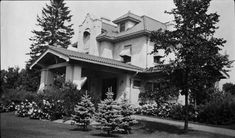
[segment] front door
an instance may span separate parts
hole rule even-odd
[[[107,97],[106,94],[107,93],[109,88],[112,88],[112,91],[114,95],[113,94],[113,99],[116,99],[117,89],[117,79],[115,78],[111,78],[107,79],[103,79],[102,86],[102,100],[103,100]]]

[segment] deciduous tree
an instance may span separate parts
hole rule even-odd
[[[185,106],[186,110],[185,115],[185,124],[184,128],[187,132],[188,126],[188,97],[189,93],[195,95],[202,90],[209,87],[213,86],[216,81],[220,80],[221,76],[220,71],[229,72],[223,67],[230,67],[231,61],[228,60],[228,55],[223,55],[219,52],[224,45],[226,41],[223,39],[214,37],[215,30],[218,28],[216,24],[219,20],[219,15],[216,13],[208,13],[208,9],[210,5],[210,0],[173,0],[176,7],[169,12],[166,12],[174,16],[175,30],[170,31],[168,30],[160,30],[152,32],[151,39],[155,44],[154,48],[154,52],[156,52],[160,49],[164,49],[167,56],[170,53],[174,52],[176,57],[165,69],[168,73],[172,74],[172,80],[176,86],[180,89],[185,96]]]

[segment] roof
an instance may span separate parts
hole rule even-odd
[[[118,32],[117,28],[111,28],[111,27],[106,30],[107,32],[101,34],[97,36],[96,40],[101,41],[106,40],[115,42],[116,41],[124,40],[141,35],[145,35],[149,34],[153,31],[155,31],[159,29],[166,29],[166,24],[165,24],[150,17],[143,15],[145,16],[139,16],[128,12],[128,13],[122,16],[115,20],[114,21],[123,19],[130,16],[135,16],[136,20],[138,17],[139,22],[134,26],[126,31],[120,32]],[[104,26],[106,25],[101,25]]]
[[[70,50],[69,50],[62,48],[55,47],[49,46],[47,50],[44,52],[47,53],[46,52],[51,50],[56,53],[62,55],[60,56],[65,56],[65,58],[69,60],[66,61],[69,61],[70,59],[74,60],[81,61],[89,63],[97,64],[111,67],[125,70],[132,71],[143,71],[143,68],[138,67],[130,64],[123,63],[123,62],[112,59],[96,56],[83,53]],[[39,60],[36,60],[35,63],[32,64],[31,67],[32,68]],[[38,58],[40,59],[46,54],[44,54],[43,54]]]
[[[127,11],[129,12],[125,14],[118,18],[113,21],[113,23],[117,23],[116,24],[126,20],[131,20],[136,22],[140,22],[141,20],[140,16],[134,14],[129,11]]]

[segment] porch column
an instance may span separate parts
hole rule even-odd
[[[87,79],[87,77],[83,77],[82,79],[81,75],[82,77],[82,67],[78,65],[73,65],[75,66],[69,65],[70,66],[66,66],[66,74],[65,79],[67,83],[69,81],[77,85],[77,88],[79,91]]]
[[[72,65],[68,65],[67,67],[66,65],[66,72],[65,77],[65,81],[68,82],[70,81],[71,83],[73,80],[73,66]]]
[[[41,72],[40,85],[38,91],[38,93],[40,93],[47,89],[50,89],[53,85],[53,81],[54,77],[52,76],[54,76],[52,72],[50,70],[46,69],[42,69]]]

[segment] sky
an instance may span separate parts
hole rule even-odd
[[[31,43],[28,39],[33,36],[32,30],[37,29],[41,29],[36,25],[37,23],[36,19],[37,15],[41,16],[41,9],[50,1],[1,1],[1,69],[6,69],[9,67],[17,66],[21,68],[25,68],[25,63],[30,57],[26,55],[30,50],[29,48]],[[71,42],[77,42],[78,27],[83,21],[87,13],[89,13],[99,17],[105,17],[113,20],[126,13],[129,11],[138,15],[146,15],[158,20],[162,22],[167,22],[173,20],[173,17],[163,12],[166,11],[170,11],[174,6],[173,0],[157,0],[153,1],[147,0],[149,1],[65,1],[67,5],[71,11],[71,15],[73,15],[71,23],[74,24],[73,27],[75,34]],[[218,24],[219,28],[214,36],[224,38],[227,42],[221,53],[227,53],[230,60],[235,60],[235,17],[234,0],[212,0],[211,4],[209,8],[209,12],[217,12],[220,16],[220,21]],[[229,72],[230,78],[223,80],[222,79],[222,83],[229,82],[235,83],[235,62],[234,67],[230,69],[231,71]]]

